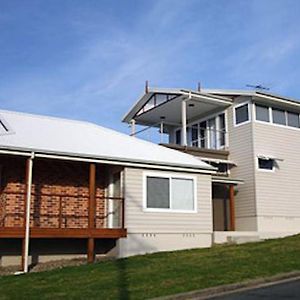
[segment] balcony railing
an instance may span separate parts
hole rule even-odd
[[[91,234],[88,222],[89,216],[86,206],[79,211],[75,212],[84,201],[87,206],[88,196],[82,195],[77,196],[65,194],[48,193],[38,194],[32,193],[33,196],[30,215],[30,227],[32,231],[31,237],[50,237],[53,235],[62,237],[67,236],[70,230],[72,236],[77,238],[77,234],[83,237],[93,234],[96,237],[101,237],[104,230],[110,230],[114,234],[113,230],[124,230],[124,198],[120,197],[95,197],[96,202],[93,231]],[[14,230],[14,237],[22,237],[25,224],[23,207],[20,207],[14,211],[8,210],[4,210],[0,217],[0,237],[5,234],[9,237],[9,230]],[[16,196],[23,200],[25,193],[18,193],[10,191],[5,193],[5,197]],[[51,209],[46,210],[41,207],[47,205],[51,205]],[[43,206],[40,202],[43,197]],[[50,202],[47,204],[47,199]]]
[[[221,130],[206,128],[202,128],[194,130],[192,127],[192,129],[188,128],[188,132],[191,131],[190,136],[190,140],[188,137],[188,146],[201,148],[208,149],[214,149],[216,150],[220,149],[224,149],[226,148],[227,138],[227,133],[225,130]]]
[[[212,149],[217,150],[226,149],[227,145],[228,136],[228,132],[225,130],[220,130],[208,128],[199,128],[187,127],[187,146],[200,148],[205,149]],[[181,145],[182,136],[181,135],[181,128],[175,131],[174,135],[166,133],[156,127],[152,126],[148,126],[140,129],[133,135],[151,142],[165,144],[176,144]]]

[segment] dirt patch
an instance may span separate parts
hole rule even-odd
[[[70,266],[78,266],[86,264],[86,259],[82,258],[79,258],[75,259],[71,259],[59,260],[42,263],[32,266],[29,267],[29,272],[33,273],[34,272],[40,272],[47,271],[55,269],[59,269]],[[12,275],[17,272],[21,270],[19,266],[9,266],[7,267],[0,267],[0,276],[7,275]],[[96,258],[95,263],[97,262],[114,259],[113,258],[109,257],[108,257],[107,257]]]

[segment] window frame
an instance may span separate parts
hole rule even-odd
[[[250,101],[246,101],[233,106],[233,121],[234,127],[238,127],[242,125],[244,125],[250,123],[252,118],[251,103]],[[244,106],[247,105],[248,107],[248,120],[237,124],[236,121],[236,109],[242,106]]]
[[[263,159],[262,158],[257,156],[256,159],[257,170],[260,172],[264,172],[273,173],[275,172],[275,161],[274,159],[270,159],[274,162],[273,163],[272,169],[268,169],[260,168],[259,163],[259,159]]]
[[[273,121],[272,108],[270,106],[262,104],[256,103],[254,103],[255,119],[255,121],[265,123],[272,123]],[[266,108],[268,111],[268,118],[269,120],[267,121],[263,120],[259,120],[257,117],[257,109],[258,105],[260,107]]]
[[[194,146],[197,148],[206,149],[211,149],[211,146],[209,142],[210,137],[209,136],[207,128],[207,123],[209,119],[215,118],[217,129],[216,127],[217,133],[218,133],[220,129],[219,126],[219,115],[220,115],[224,114],[225,120],[225,145],[221,146],[218,142],[217,144],[218,148],[216,149],[221,150],[229,147],[228,128],[228,109],[225,109],[220,111],[198,119],[192,122],[187,124],[187,129],[192,128],[192,126],[197,125],[198,127],[198,141],[201,142],[201,130],[200,123],[204,123],[204,121],[206,125],[205,128],[206,132],[205,130],[206,137],[204,141],[205,142],[205,146],[203,148],[201,144],[198,144],[198,147]],[[192,142],[191,130],[187,132],[188,142],[189,146],[193,147],[191,142]],[[174,130],[175,135],[174,140],[176,145],[176,132],[177,130],[181,130],[182,127],[176,127]]]
[[[169,173],[161,172],[143,172],[143,212],[151,212],[174,213],[186,213],[191,214],[198,213],[198,207],[197,202],[198,204],[197,195],[197,177],[192,175],[185,175]],[[168,178],[169,180],[169,198],[170,208],[148,208],[147,205],[147,177]],[[172,208],[172,178],[175,179],[183,179],[192,180],[193,182],[193,210],[189,210],[175,209]]]
[[[299,121],[299,125],[300,123],[300,112],[298,113],[294,111],[282,108],[276,107],[274,107],[271,105],[262,104],[255,102],[254,105],[253,113],[254,117],[254,121],[257,123],[279,127],[294,130],[300,130],[300,127],[298,127],[292,126],[288,124],[288,117],[289,113],[293,114],[298,115]],[[257,120],[256,115],[256,105],[267,106],[268,106],[269,110],[269,116],[270,122],[263,121],[259,120]],[[273,109],[278,110],[284,111],[285,115],[286,124],[285,125],[276,123],[274,123],[273,116]]]

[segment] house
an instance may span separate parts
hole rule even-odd
[[[299,120],[300,108],[300,102],[284,97],[258,90],[216,90],[200,89],[193,91],[182,89],[150,89],[147,85],[145,93],[125,116],[123,121],[131,124],[132,131],[131,135],[136,136],[147,129],[158,128],[161,135],[161,144],[168,148],[191,154],[196,158],[200,159],[217,168],[217,174],[212,174],[213,241],[217,243],[229,241],[237,241],[284,236],[300,232],[300,124]],[[137,132],[136,125],[147,126],[142,130]],[[162,143],[165,134],[168,142]]]
[[[8,111],[0,111],[0,260],[2,266],[21,264],[22,270],[27,273],[29,264],[64,258],[87,257],[89,262],[93,261],[96,255],[115,255],[120,257],[149,252],[204,247],[209,247],[212,241],[211,174],[216,173],[216,168],[190,155],[107,129],[91,123]]]

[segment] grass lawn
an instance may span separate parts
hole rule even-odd
[[[202,249],[162,253],[134,257],[112,261],[108,261],[95,264],[76,267],[68,267],[56,270],[19,276],[6,276],[0,277],[0,299],[142,299],[178,293],[257,278],[270,276],[279,273],[300,270],[300,235],[291,237],[250,244],[217,246],[209,249]]]

